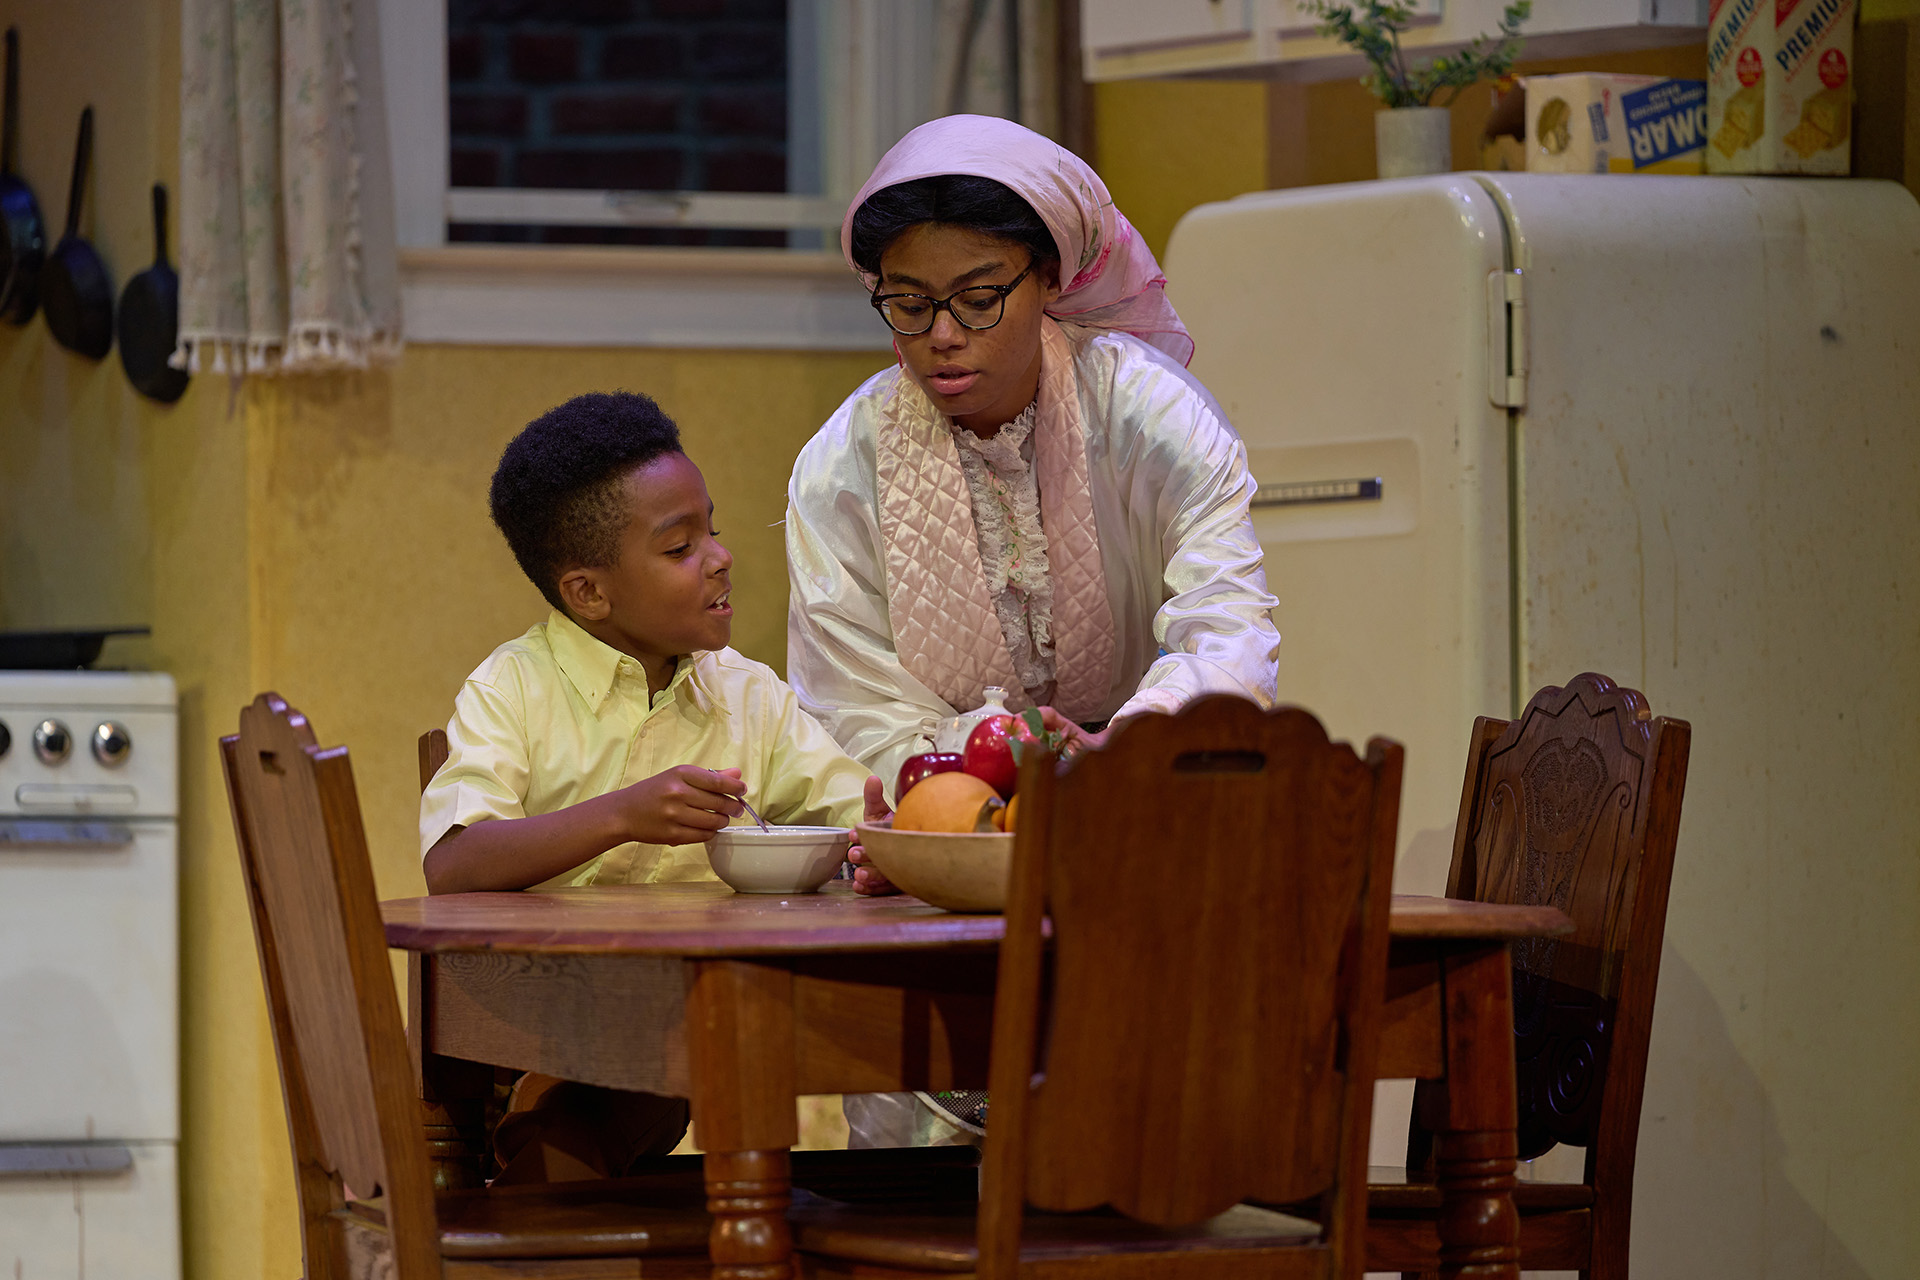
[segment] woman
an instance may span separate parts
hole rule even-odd
[[[1184,368],[1193,346],[1165,294],[1157,263],[1088,165],[1047,139],[1003,119],[955,115],[915,128],[881,160],[843,222],[842,247],[894,334],[899,365],[866,381],[803,449],[793,471],[786,528],[790,571],[789,679],[801,702],[847,750],[889,783],[905,757],[927,749],[938,721],[981,704],[985,686],[1007,687],[1010,706],[1045,705],[1090,731],[1145,710],[1170,711],[1205,693],[1230,692],[1270,706],[1276,695],[1278,638],[1248,504],[1254,489],[1243,446],[1211,396]],[[870,868],[856,875],[867,891],[886,888]]]

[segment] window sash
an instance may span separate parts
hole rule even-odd
[[[893,140],[933,115],[935,0],[789,0],[789,193],[551,191],[509,188],[451,188],[445,4],[408,0],[378,0],[394,170],[398,241],[403,249],[445,245],[448,221],[523,224],[837,230],[847,202]]]

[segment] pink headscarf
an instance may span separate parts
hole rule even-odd
[[[910,131],[882,159],[853,200],[842,225],[842,252],[870,290],[875,280],[851,261],[852,215],[872,194],[887,187],[927,177],[961,174],[994,179],[1014,191],[1036,211],[1053,235],[1062,263],[1062,292],[1046,313],[1064,323],[1127,332],[1187,364],[1195,346],[1164,292],[1165,278],[1148,246],[1114,204],[1105,184],[1090,166],[1060,145],[1010,120],[976,115],[953,115],[931,121]]]

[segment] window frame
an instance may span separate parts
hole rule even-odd
[[[837,230],[847,202],[892,140],[931,115],[932,5],[891,0],[790,0],[790,78],[796,103],[789,172],[824,194],[759,193],[552,191],[451,187],[446,15],[443,0],[378,0],[406,338],[419,342],[888,351],[892,337],[837,252]],[[449,217],[585,225],[794,227],[818,232],[819,248],[741,249],[450,244],[445,235]]]

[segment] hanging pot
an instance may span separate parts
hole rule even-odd
[[[1450,113],[1446,108],[1422,107],[1403,107],[1376,112],[1376,159],[1378,176],[1383,179],[1449,172],[1451,168]]]
[[[90,243],[78,234],[79,214],[84,195],[92,143],[92,111],[90,106],[82,110],[64,235],[49,257],[41,273],[40,292],[48,324],[56,340],[71,350],[94,359],[104,358],[113,342],[113,290],[106,267]]]
[[[177,344],[178,280],[166,257],[167,195],[163,184],[155,184],[151,190],[157,255],[152,266],[132,277],[121,296],[117,316],[117,335],[121,362],[131,384],[142,394],[161,403],[173,403],[184,393],[190,375],[167,364]]]
[[[18,30],[10,27],[5,34],[4,115],[0,122],[0,216],[4,221],[4,235],[0,237],[0,319],[17,326],[29,322],[39,302],[38,279],[45,257],[45,225],[31,189],[16,176],[18,119]]]

